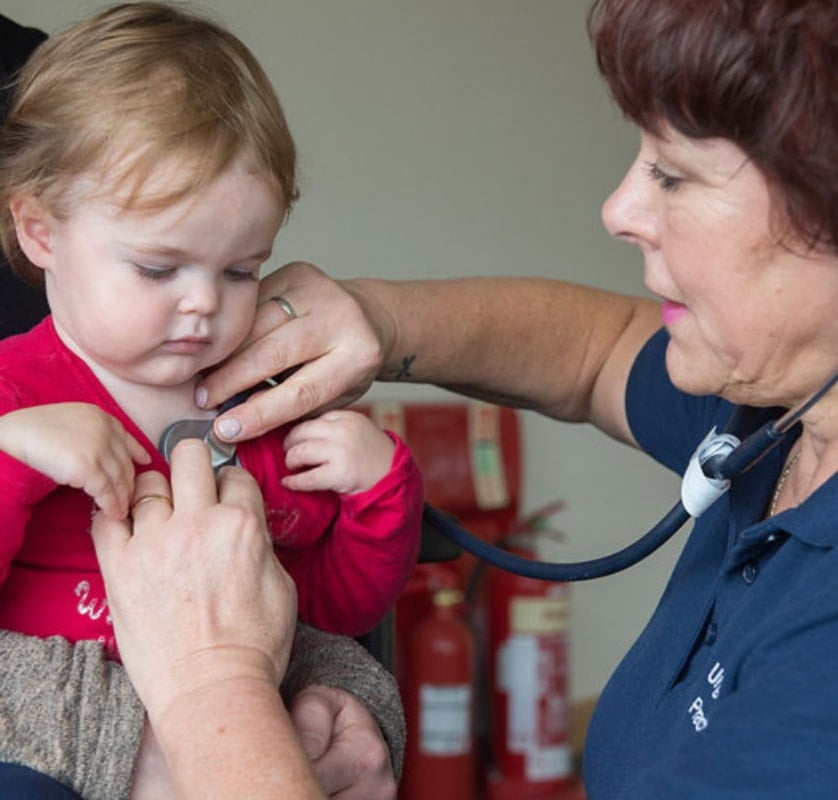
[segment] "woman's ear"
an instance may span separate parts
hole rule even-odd
[[[44,207],[38,199],[30,195],[14,198],[10,204],[10,211],[14,221],[17,238],[20,248],[32,264],[43,269],[50,269],[53,259],[53,227],[55,223],[55,219]]]

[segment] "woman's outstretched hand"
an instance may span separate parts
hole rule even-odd
[[[252,477],[238,467],[223,470],[216,485],[206,446],[198,440],[185,440],[174,449],[171,487],[160,473],[146,472],[137,477],[131,519],[120,523],[97,515],[93,528],[94,541],[108,592],[109,607],[121,656],[149,713],[167,707],[172,698],[204,681],[223,680],[227,674],[265,676],[278,687],[285,671],[293,639],[296,616],[296,594],[292,581],[275,557],[265,523],[262,497]]]
[[[311,264],[296,262],[284,266],[262,280],[260,291],[261,304],[250,336],[237,354],[205,378],[196,394],[197,404],[209,408],[216,407],[235,394],[295,367],[300,367],[278,386],[253,396],[245,403],[218,417],[215,426],[216,434],[226,440],[250,439],[284,423],[332,408],[344,406],[360,397],[369,387],[378,373],[382,362],[383,321],[387,316],[376,312],[377,321],[373,323],[370,312],[342,285]],[[282,303],[272,300],[279,297],[283,299]],[[289,316],[289,307],[295,316]]]

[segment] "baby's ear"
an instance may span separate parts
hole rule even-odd
[[[18,242],[21,249],[32,264],[43,269],[48,269],[52,265],[53,255],[53,227],[56,221],[54,217],[47,211],[38,199],[30,195],[26,195],[14,199],[10,204],[10,210],[14,221]]]

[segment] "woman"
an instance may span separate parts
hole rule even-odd
[[[727,0],[596,0],[589,22],[598,62],[616,102],[641,131],[639,155],[602,211],[609,233],[642,249],[646,283],[660,304],[552,281],[521,279],[399,283],[357,279],[339,287],[308,266],[296,264],[276,275],[267,291],[284,295],[299,317],[288,325],[275,310],[260,323],[259,337],[237,363],[209,378],[200,395],[209,403],[291,363],[310,362],[285,384],[218,420],[217,431],[243,437],[304,411],[358,395],[373,377],[433,383],[486,399],[531,408],[558,419],[590,422],[681,473],[707,430],[726,423],[734,403],[762,408],[763,421],[809,396],[831,377],[838,361],[838,50],[838,7],[829,0],[734,2]],[[834,524],[838,498],[838,391],[831,391],[808,411],[799,426],[697,521],[654,616],[603,692],[589,732],[585,756],[586,783],[590,798],[831,797],[837,784],[838,708],[838,590]],[[289,353],[288,363],[267,363],[270,351]]]

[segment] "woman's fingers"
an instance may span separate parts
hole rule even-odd
[[[198,511],[216,503],[218,498],[215,475],[212,468],[210,453],[206,444],[198,439],[184,439],[176,444],[170,456],[171,468],[171,490],[174,508],[179,512]]]
[[[208,375],[196,392],[196,402],[205,407],[216,407],[237,392],[257,385],[266,378],[297,368],[290,376],[274,388],[249,398],[247,402],[219,416],[215,423],[216,434],[223,440],[232,441],[252,438],[291,420],[302,418],[314,412],[343,405],[360,396],[369,386],[378,372],[383,357],[381,343],[358,300],[342,285],[334,281],[312,265],[300,262],[286,265],[262,280],[261,294],[263,301],[248,343],[222,366]],[[291,306],[296,316],[292,319],[280,303],[270,299],[281,295]]]
[[[246,471],[238,467],[226,467],[220,471],[218,478],[218,498],[220,503],[239,506],[253,512],[263,526],[266,521],[264,503],[259,487],[254,478]]]
[[[170,517],[173,511],[172,494],[168,483],[162,474],[152,471],[139,474],[135,482],[134,491],[130,507],[130,514],[134,530],[140,531],[145,528],[154,529]]]

